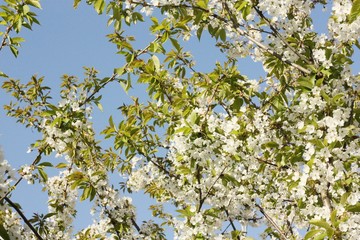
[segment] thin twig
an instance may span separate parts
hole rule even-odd
[[[26,217],[18,207],[16,204],[11,201],[8,197],[4,197],[5,201],[9,203],[9,204],[21,217],[25,223],[31,230],[39,240],[43,240],[43,239],[32,225]]]
[[[3,47],[7,45],[6,42],[6,40],[9,34],[12,29],[12,26],[14,25],[9,25],[6,29],[5,34],[4,32],[2,41],[0,45],[0,51],[1,51]]]
[[[216,183],[220,178],[221,177],[228,166],[225,166],[219,175],[215,180],[211,186],[208,190],[205,196],[204,197],[201,201],[199,207],[200,210],[203,204],[204,204],[205,200],[208,196]]]
[[[230,224],[235,232],[236,231],[237,231],[236,227],[232,219],[231,218],[227,209],[225,209],[225,211],[226,215],[230,222]],[[237,236],[237,239],[240,240],[240,236]]]
[[[83,103],[79,104],[81,106],[83,105],[92,99],[95,95],[97,93],[102,89],[109,83],[116,79],[116,77],[119,75],[116,73],[114,73],[109,79],[96,88],[92,94],[88,97],[87,97]],[[146,52],[150,48],[151,44],[157,41],[162,37],[159,35],[144,48],[139,51],[135,54],[134,59],[135,59]],[[129,65],[132,62],[129,62],[125,64],[124,69],[126,69]]]
[[[285,234],[275,222],[265,211],[260,205],[256,204],[254,205],[259,208],[260,211],[265,217],[268,221],[277,231],[280,235],[280,237],[282,240],[286,240],[287,239]]]

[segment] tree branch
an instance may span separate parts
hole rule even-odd
[[[233,230],[236,231],[237,231],[236,226],[235,226],[233,221],[229,215],[229,213],[227,209],[225,209],[225,211],[226,215],[230,222],[230,226],[231,225]],[[240,238],[241,237],[237,236],[237,239],[240,240]]]
[[[260,205],[256,204],[254,205],[259,208],[260,211],[265,217],[268,221],[277,231],[280,235],[280,239],[285,240],[287,239],[285,234],[280,228],[274,221],[265,211]]]
[[[95,89],[93,93],[88,97],[85,99],[83,103],[82,103],[78,105],[82,106],[92,99],[95,95],[97,93],[102,89],[109,83],[116,79],[116,77],[119,75],[116,73],[114,73],[109,79],[96,88]],[[144,48],[139,51],[135,54],[134,59],[135,59],[146,52],[150,48],[151,44],[157,41],[161,38],[161,36],[157,36],[155,39]],[[124,69],[125,69],[128,67],[131,62],[129,62],[125,64]]]
[[[279,32],[271,23],[264,15],[262,11],[261,11],[255,6],[253,7],[258,14],[262,19],[266,21],[270,28],[274,33],[274,35],[280,39],[286,46],[302,60],[308,64],[311,65],[312,63],[302,55],[297,52],[282,36]]]
[[[2,41],[0,45],[0,52],[3,48],[3,47],[7,45],[6,42],[6,40],[9,34],[12,29],[12,26],[14,25],[9,25],[6,29],[6,31],[4,32]]]
[[[208,196],[210,193],[210,192],[216,183],[220,178],[224,172],[226,170],[227,166],[225,166],[219,175],[215,180],[211,186],[208,190],[205,196],[204,196],[200,202],[199,208],[200,210],[203,204],[204,204],[205,200]]]
[[[226,3],[225,6],[229,16],[232,23],[233,28],[241,35],[247,38],[247,39],[255,44],[264,51],[269,53],[271,54],[280,60],[284,62],[306,74],[310,74],[312,72],[295,63],[288,60],[284,60],[283,57],[274,50],[260,42],[252,37],[246,32],[240,28],[240,25],[232,16],[231,12],[228,7]],[[222,17],[223,21],[227,22],[225,18],[224,20]]]
[[[4,197],[5,201],[9,203],[9,204],[21,217],[25,223],[31,230],[39,240],[43,240],[43,239],[32,225],[26,217],[18,207],[16,204],[11,201],[8,197]]]
[[[131,218],[131,221],[133,225],[136,229],[138,232],[139,234],[141,231],[141,229],[140,228],[134,219],[135,218]]]

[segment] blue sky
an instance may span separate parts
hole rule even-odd
[[[45,76],[45,83],[55,90],[59,88],[62,74],[74,75],[82,79],[84,70],[82,66],[94,67],[100,71],[99,77],[111,76],[114,68],[122,66],[124,62],[120,55],[116,55],[116,47],[107,41],[106,35],[112,32],[112,27],[106,27],[107,17],[99,16],[92,8],[82,3],[77,10],[72,9],[72,1],[54,1],[44,0],[42,3],[43,11],[37,11],[41,26],[34,26],[33,31],[23,30],[20,35],[26,40],[20,49],[20,55],[16,60],[7,49],[0,53],[0,70],[4,72],[13,78],[19,79],[23,82],[28,81],[32,75]],[[25,163],[29,164],[33,161],[35,153],[26,154],[28,146],[40,136],[31,129],[26,129],[12,119],[5,116],[5,112],[1,108],[0,141],[6,159],[16,168]],[[118,84],[114,84],[103,92],[102,104],[105,112],[95,111],[94,117],[95,129],[99,132],[104,128],[110,115],[114,115],[116,122],[122,118],[116,108],[124,103],[129,102],[129,97]],[[21,204],[26,215],[30,218],[33,212],[47,213],[47,195],[41,192],[41,187],[29,185],[24,181],[14,193],[14,200]],[[218,50],[213,47],[215,40],[209,39],[204,35],[200,44],[196,38],[185,44],[191,50],[197,63],[197,69],[204,71],[210,71],[216,61],[222,59]],[[153,38],[147,30],[149,23],[141,23],[136,27],[127,29],[130,33],[135,35],[138,40],[137,47],[144,47]],[[263,74],[262,67],[258,64],[245,60],[240,62],[240,71],[256,79]],[[146,209],[150,200],[137,194],[134,201],[141,220],[150,217],[149,213]],[[91,223],[90,215],[86,212],[89,204],[79,210],[79,218],[76,222],[76,229],[81,229]],[[324,17],[328,14],[318,11],[314,19],[317,23],[315,29],[320,32],[326,32]],[[129,94],[136,95],[144,95],[145,87],[137,85]],[[1,105],[9,102],[11,98],[2,89],[0,93]],[[57,102],[57,94],[53,102]]]

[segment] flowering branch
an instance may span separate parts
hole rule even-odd
[[[21,176],[13,186],[9,188],[9,189],[5,194],[4,196],[0,198],[0,203],[2,203],[5,198],[10,194],[23,179],[23,176]],[[39,151],[39,152],[35,159],[30,166],[30,167],[34,167],[41,159],[41,157],[43,153],[43,151]]]
[[[285,40],[279,32],[268,19],[263,13],[264,12],[260,11],[258,7],[255,6],[253,7],[260,17],[267,23],[270,28],[274,33],[274,35],[280,39],[287,47],[301,59],[308,64],[311,65],[312,63],[296,50]]]
[[[244,36],[249,40],[255,44],[259,47],[266,52],[267,52],[274,56],[280,60],[288,64],[306,74],[310,74],[312,72],[295,63],[288,60],[284,60],[284,58],[278,53],[274,50],[260,42],[252,37],[246,32],[240,28],[240,25],[232,15],[226,3],[225,6],[226,7],[230,17],[230,19],[234,28],[240,35]],[[223,21],[227,22],[226,20],[216,15],[215,17],[222,20]],[[204,9],[205,11],[207,10],[205,9]]]
[[[8,197],[4,197],[5,201],[9,203],[9,205],[12,205],[10,206],[16,210],[16,211],[21,217],[25,223],[31,230],[34,233],[38,240],[43,240],[43,239],[32,225],[26,217],[18,207],[16,204],[11,201]]]

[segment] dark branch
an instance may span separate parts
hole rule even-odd
[[[5,201],[9,203],[9,204],[21,217],[25,223],[31,230],[39,240],[43,240],[43,239],[32,225],[26,217],[18,207],[16,204],[11,201],[8,197],[4,197]]]

